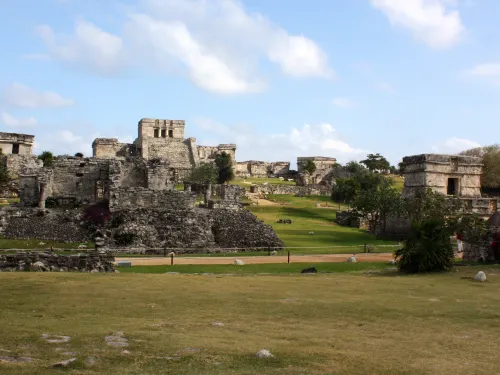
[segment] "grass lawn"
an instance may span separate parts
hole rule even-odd
[[[294,253],[310,254],[315,253],[342,253],[359,252],[363,247],[365,243],[373,245],[375,252],[392,252],[394,248],[383,247],[379,245],[396,245],[398,242],[375,240],[375,236],[371,235],[360,229],[339,226],[334,222],[339,205],[331,201],[329,197],[320,196],[296,197],[289,195],[269,195],[268,199],[284,205],[264,206],[249,206],[249,208],[257,217],[273,227],[279,237],[287,247],[296,247],[304,249],[293,249]],[[275,222],[279,219],[292,219],[292,224],[280,224]],[[317,203],[327,207],[316,208]],[[348,207],[341,206],[342,211]],[[314,235],[308,234],[314,231]]]
[[[391,267],[386,263],[380,262],[374,263],[364,262],[362,263],[324,263],[312,264],[306,263],[276,264],[249,264],[244,266],[226,265],[175,265],[171,266],[167,265],[149,266],[118,267],[119,271],[125,273],[163,273],[172,272],[193,274],[194,273],[228,274],[241,275],[270,274],[291,274],[298,273],[305,268],[313,266],[317,269],[319,273],[347,272],[373,270],[379,270]]]
[[[459,271],[442,274],[407,276],[373,272],[283,276],[239,276],[146,274],[0,273],[0,323],[3,328],[0,337],[0,357],[31,357],[35,362],[13,365],[0,361],[0,373],[12,375],[31,374],[122,374],[126,375],[173,374],[300,374],[406,375],[493,374],[499,370],[500,322],[500,268],[484,265],[489,280],[483,284],[469,279],[479,267],[458,267]],[[104,337],[121,330],[129,345],[125,348],[107,346]],[[68,343],[48,343],[40,337],[44,334],[71,336]],[[66,369],[53,369],[51,365],[70,356],[78,359]],[[262,348],[270,350],[275,358],[259,359],[254,354]],[[87,357],[93,357],[95,363],[91,368],[84,364]],[[225,326],[214,326],[212,322],[221,322]]]
[[[249,177],[247,178],[236,178],[233,180],[229,182],[231,183],[229,184],[242,186],[248,188],[253,184],[257,185],[261,185],[265,183],[271,184],[282,185],[296,185],[295,181],[280,180],[279,178],[263,178]]]

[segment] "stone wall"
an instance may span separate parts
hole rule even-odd
[[[227,153],[230,156],[233,163],[234,168],[236,164],[235,156],[236,148],[236,144],[221,144],[217,146],[196,146],[197,154],[198,154],[199,162],[206,163],[214,160],[217,155],[223,152]]]
[[[351,211],[339,211],[336,213],[336,217],[335,221],[338,225],[361,229],[365,230],[369,230],[369,224],[367,220],[356,215]]]
[[[13,178],[17,179],[20,174],[24,173],[35,172],[43,166],[43,162],[35,156],[31,155],[23,155],[11,154],[9,155],[4,155],[2,158],[2,164],[6,167]]]
[[[318,185],[299,186],[287,185],[270,184],[266,185],[252,185],[249,190],[253,193],[258,193],[268,195],[286,195],[307,196],[311,196],[318,195],[327,196],[331,195],[331,190],[328,186]]]
[[[158,249],[159,252],[162,248],[174,249],[179,253],[263,250],[269,248],[283,248],[283,244],[270,226],[264,224],[250,212],[246,210],[208,209],[200,208],[182,211],[174,211],[167,209],[145,209],[139,208],[116,211],[113,215],[119,218],[120,225],[114,227],[111,220],[108,229],[110,236],[106,238],[108,246],[119,251],[128,247]],[[129,238],[130,242],[125,245],[119,241],[123,238]]]
[[[41,215],[38,209],[33,209],[13,207],[4,207],[0,209],[0,235],[6,238],[15,239],[27,239],[54,240],[62,242],[85,242],[91,240],[91,234],[81,223],[80,217],[82,212],[78,210],[50,210]]]
[[[158,191],[145,188],[135,187],[137,188],[117,188],[112,190],[109,205],[110,211],[118,211],[126,209],[156,208],[160,209],[180,211],[190,210],[194,209],[195,195],[188,192],[171,190]]]
[[[96,138],[92,144],[94,158],[113,158],[134,156],[138,155],[135,144],[121,143],[115,138]]]
[[[28,155],[28,156],[32,154],[32,148],[34,141],[34,136],[25,134],[11,133],[0,132],[0,149],[2,149],[2,153],[7,155],[11,154]],[[18,147],[17,151],[13,148]]]
[[[236,163],[235,168],[235,174],[240,177],[260,177],[258,178],[272,177],[270,176],[277,177],[287,176],[290,172],[290,162],[275,162],[253,161],[245,161]]]
[[[114,256],[105,252],[92,251],[88,253],[65,256],[49,252],[21,252],[10,255],[0,255],[0,272],[26,271],[39,272],[59,272],[63,271],[70,272],[115,272],[114,263]]]
[[[434,191],[444,195],[448,195],[448,191],[449,179],[454,179],[456,186],[456,195],[460,197],[474,198],[481,197],[481,184],[480,179],[482,171],[482,164],[480,158],[464,156],[429,154],[422,154],[403,158],[404,178],[405,176],[403,196],[413,196],[417,190],[424,188],[430,188]]]
[[[306,173],[303,168],[306,162],[310,160],[313,161],[316,167],[316,171],[311,175],[308,183],[315,184],[324,184],[331,185],[332,181],[331,180],[333,176],[331,172],[336,164],[336,159],[328,157],[297,157],[297,166],[299,174],[302,173]]]

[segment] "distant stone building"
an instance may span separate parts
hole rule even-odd
[[[403,195],[406,197],[414,195],[415,192],[423,188],[430,188],[434,191],[445,195],[463,198],[477,198],[481,197],[481,185],[482,163],[480,158],[467,156],[430,154],[423,154],[403,158],[403,165],[405,178]]]
[[[8,133],[0,132],[0,148],[4,155],[31,155],[34,141],[34,136],[32,135],[13,133]]]
[[[148,160],[159,159],[168,160],[170,168],[174,171],[178,182],[194,167],[201,163],[213,161],[217,154],[224,152],[230,155],[235,164],[236,144],[221,144],[217,146],[202,146],[196,145],[196,138],[184,138],[185,120],[171,120],[142,118],[138,124],[138,138],[131,144],[118,142],[116,138],[96,138],[92,145],[94,158],[111,159],[129,157],[138,157]]]
[[[317,156],[313,157],[297,157],[297,164],[298,172],[301,177],[297,182],[301,185],[316,184],[322,184],[331,185],[333,176],[333,169],[337,162],[335,158],[327,157],[322,157]],[[304,167],[307,161],[313,161],[316,167],[315,172],[311,175],[304,173]]]
[[[290,162],[270,162],[258,161],[250,160],[252,161],[237,162],[235,166],[235,175],[241,177],[283,177],[289,175],[290,171]]]

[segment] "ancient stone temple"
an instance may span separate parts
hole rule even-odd
[[[413,196],[417,190],[429,188],[438,193],[452,197],[456,197],[462,200],[466,211],[476,213],[486,217],[497,211],[499,204],[499,200],[494,198],[481,197],[481,185],[482,163],[480,158],[467,156],[431,154],[423,154],[403,158],[404,178],[404,185],[403,196],[408,197]]]
[[[405,178],[404,185],[404,196],[411,196],[418,190],[424,188],[430,188],[434,191],[445,195],[466,198],[474,198],[481,197],[481,183],[480,179],[482,171],[482,164],[480,158],[475,157],[452,155],[426,154],[404,157],[403,164]]]
[[[155,159],[168,160],[170,168],[175,171],[176,178],[180,180],[195,166],[203,162],[208,162],[214,160],[217,154],[224,152],[230,155],[235,164],[235,158],[236,144],[221,144],[217,146],[200,146],[196,144],[196,139],[192,137],[188,138],[184,137],[185,125],[185,120],[171,120],[142,118],[138,124],[138,138],[131,144],[121,143],[115,138],[96,138],[92,145],[94,158],[114,159],[128,157],[139,157],[146,160],[151,160]]]
[[[6,155],[31,155],[34,141],[34,136],[32,135],[12,133],[6,133],[0,132],[0,149],[2,149],[2,153]]]

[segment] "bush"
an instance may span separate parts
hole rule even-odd
[[[429,219],[418,222],[414,222],[408,238],[403,248],[398,250],[394,254],[398,259],[397,264],[399,271],[409,273],[415,273],[445,271],[449,270],[453,267],[454,261],[454,254],[450,238],[450,232],[443,219]]]
[[[54,158],[53,154],[49,151],[45,151],[37,157],[40,160],[42,160],[44,168],[45,167],[52,167]]]
[[[78,158],[82,158],[84,157],[83,153],[79,152],[76,152],[74,156]]]

